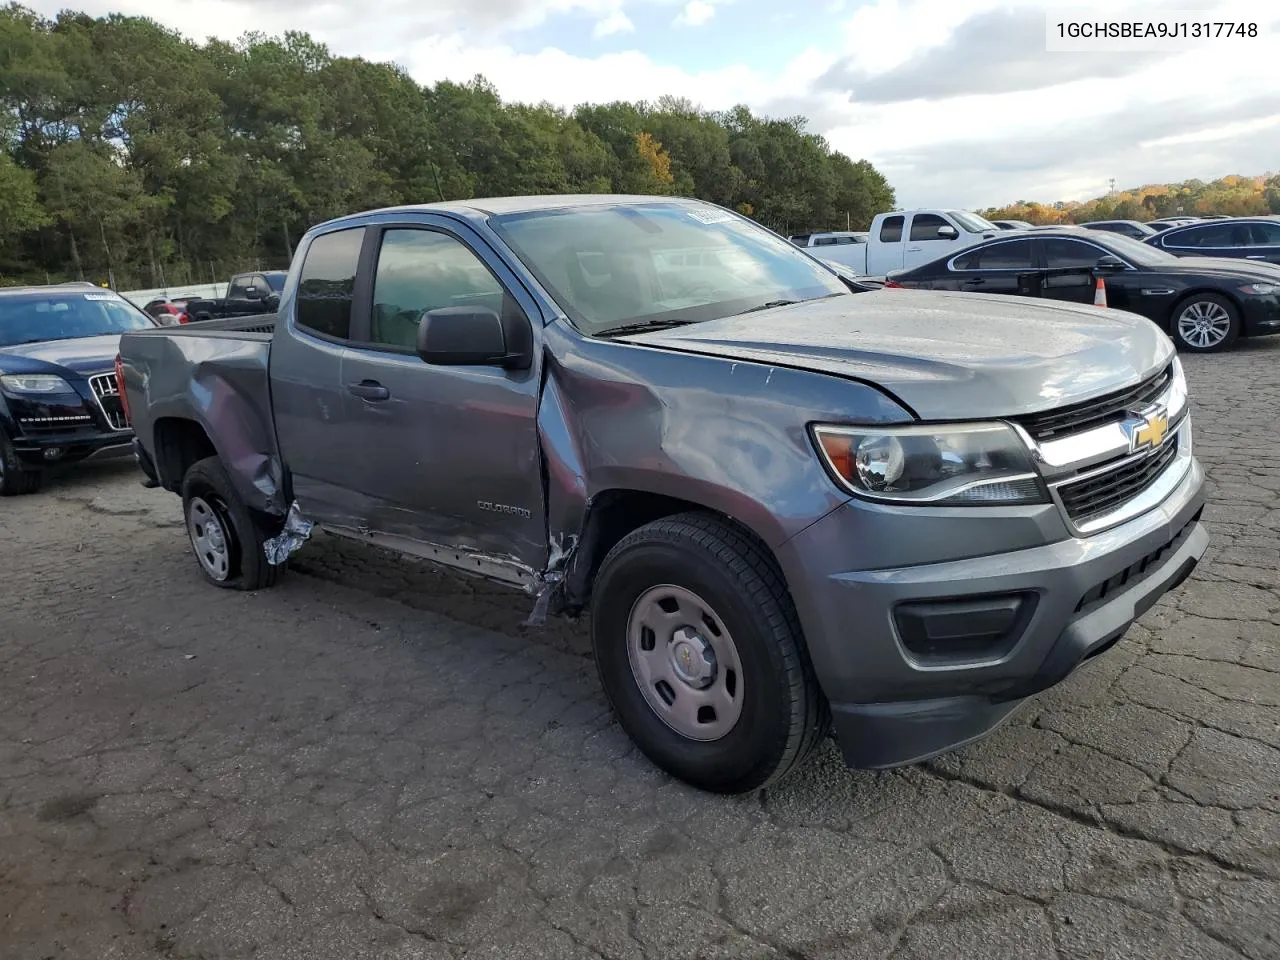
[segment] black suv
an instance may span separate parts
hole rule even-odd
[[[116,362],[120,333],[157,327],[158,323],[119,295],[86,283],[0,289],[0,495],[6,496],[36,492],[48,469],[89,459],[132,455],[132,433],[117,387]]]

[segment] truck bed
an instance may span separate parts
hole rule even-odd
[[[282,516],[287,506],[283,500],[283,470],[273,424],[269,371],[270,350],[276,315],[267,315],[208,321],[128,333],[121,336],[120,349],[127,399],[138,444],[155,469],[161,485],[177,493],[181,480],[173,466],[179,459],[177,451],[195,446],[220,456],[234,485],[251,509]]]

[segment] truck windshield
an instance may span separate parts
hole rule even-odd
[[[155,323],[139,310],[115,294],[101,291],[97,292],[0,296],[0,347],[59,340],[75,339],[116,334],[155,327]]]
[[[851,293],[837,277],[788,242],[745,219],[713,207],[675,201],[591,206],[504,215],[489,222],[582,331],[593,336],[636,323],[701,322],[743,313],[766,304],[800,301]]]
[[[964,211],[950,211],[951,215],[969,232],[980,233],[999,229],[995,224],[977,215]]]

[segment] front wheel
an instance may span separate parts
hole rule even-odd
[[[602,684],[622,727],[650,760],[670,774],[698,788],[719,793],[749,793],[779,779],[804,760],[830,729],[830,711],[817,683],[790,595],[766,551],[732,526],[706,514],[691,513],[655,521],[626,536],[606,556],[593,587],[592,643]]]
[[[1173,312],[1172,330],[1173,338],[1180,349],[1192,352],[1215,352],[1227,349],[1239,338],[1241,327],[1240,312],[1234,303],[1224,297],[1215,294],[1203,293],[1193,295],[1177,305]]]
[[[182,491],[185,524],[195,557],[204,576],[216,586],[229,589],[255,590],[273,586],[282,568],[268,564],[264,550],[264,543],[273,533],[256,520],[236,492],[224,467],[216,456],[193,463],[184,477]]]

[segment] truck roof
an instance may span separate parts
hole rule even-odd
[[[442,212],[470,218],[506,215],[585,206],[653,203],[657,202],[707,206],[715,206],[704,201],[676,196],[616,194],[562,194],[481,198],[394,206],[349,215],[325,221],[330,224],[382,214],[413,212],[429,213]]]

